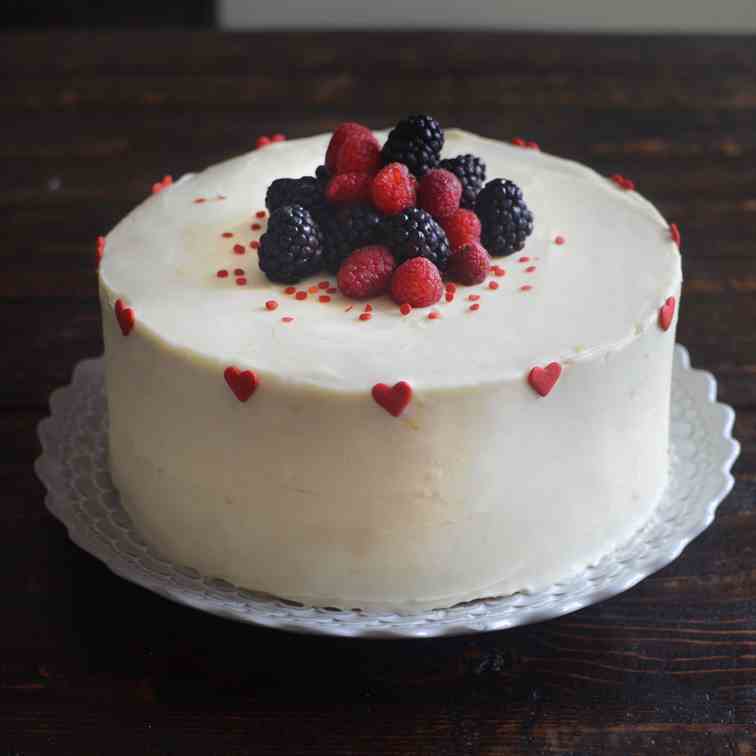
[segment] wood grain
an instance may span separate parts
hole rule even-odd
[[[0,385],[0,481],[3,511],[0,556],[0,754],[415,754],[466,756],[515,754],[753,754],[756,725],[756,151],[756,46],[752,38],[392,33],[229,34],[163,31],[0,34],[0,161],[0,217],[3,227],[0,303],[5,378]],[[722,398],[737,408],[736,435],[743,445],[735,490],[722,506],[717,520],[675,563],[622,596],[556,621],[486,636],[427,641],[372,642],[300,637],[233,624],[175,605],[121,580],[70,543],[63,528],[44,510],[44,493],[30,466],[38,451],[34,425],[44,416],[50,391],[69,380],[74,362],[102,351],[93,262],[95,236],[113,226],[164,173],[180,174],[251,148],[257,135],[281,130],[295,136],[327,130],[348,117],[381,128],[410,111],[428,111],[451,123],[502,139],[519,134],[541,142],[543,149],[590,163],[600,171],[626,173],[682,229],[685,275],[679,339],[689,347],[694,364],[716,372]]]

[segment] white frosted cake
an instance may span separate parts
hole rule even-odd
[[[488,176],[509,178],[520,187],[536,222],[522,251],[492,260],[496,268],[478,285],[449,287],[439,303],[404,314],[387,295],[359,303],[338,291],[334,274],[320,272],[290,287],[270,280],[258,269],[258,242],[266,230],[265,191],[276,177],[312,175],[322,161],[331,135],[274,143],[181,180],[165,183],[108,234],[99,270],[110,426],[110,471],[123,503],[143,537],[168,559],[246,588],[309,605],[408,612],[545,587],[580,570],[629,538],[650,514],[666,485],[668,469],[670,381],[682,268],[674,228],[623,179],[610,180],[579,164],[522,147],[449,129],[442,156],[471,153],[485,160]]]

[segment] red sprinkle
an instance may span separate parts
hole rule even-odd
[[[160,192],[164,189],[172,185],[173,181],[172,176],[166,174],[161,181],[157,182],[152,185],[152,193],[156,194]]]
[[[318,287],[316,286],[310,286],[307,291],[312,294],[318,293]]]
[[[286,294],[290,295],[295,293],[297,289],[293,286],[289,286],[284,289],[285,294]]]
[[[479,303],[475,303],[470,305],[469,310],[473,311],[477,311],[480,309],[480,305]]]
[[[373,310],[373,308],[371,304],[369,303],[367,303],[364,308],[364,312],[372,312]]]
[[[526,140],[520,137],[516,137],[512,139],[512,144],[516,146],[534,150],[539,151],[540,149],[539,145],[535,141]]]
[[[192,201],[196,204],[200,204],[203,203],[207,201],[206,199],[202,197],[197,197],[199,198],[196,198]]]
[[[531,273],[535,271],[536,271],[536,266],[530,266],[524,269],[526,273]]]
[[[558,245],[562,245],[564,244],[566,240],[564,239],[566,238],[561,235],[557,235],[559,236],[556,236],[554,242]]]
[[[673,223],[669,227],[670,236],[676,245],[680,248],[681,242],[681,235],[677,224]]]
[[[240,268],[238,268],[234,270],[234,275],[237,276],[241,276],[245,275],[245,270]]]
[[[533,288],[531,285],[527,285],[527,284],[520,287],[520,291],[527,292],[525,291],[529,291]]]
[[[448,282],[445,286],[446,291],[452,293],[456,292],[457,288],[456,286],[457,285],[452,282]]]
[[[260,210],[255,213],[256,217],[261,219],[266,217],[266,211],[264,210]]]
[[[289,323],[293,321],[295,319],[294,318],[290,316],[286,316],[281,319],[283,323]]]
[[[301,301],[302,300],[306,299],[308,295],[306,291],[298,291],[295,296],[296,299]]]
[[[270,138],[270,141],[274,143],[285,141],[287,139],[286,135],[285,135],[281,133],[275,133],[277,134],[273,134]]]
[[[261,229],[261,225],[258,223],[254,223],[252,224],[251,225],[251,230],[255,231]]]
[[[491,270],[493,274],[497,276],[497,277],[501,277],[506,275],[506,270],[503,268],[499,266],[493,266]]]
[[[488,288],[494,290],[498,289],[499,287],[499,283],[495,281],[490,281],[488,284]]]
[[[235,235],[231,232],[224,232],[221,234],[222,238],[231,238]]]
[[[474,302],[479,300],[480,299],[480,295],[475,294],[471,294],[466,298],[470,301]]]
[[[106,238],[103,236],[98,236],[96,244],[96,266],[99,267],[100,262],[104,255],[106,244]]]
[[[236,278],[236,283],[238,286],[242,286],[246,285],[247,281],[248,280],[244,277],[238,277],[240,278]]]
[[[441,313],[440,312],[436,310],[432,310],[428,315],[428,319],[435,320],[435,319],[439,319],[441,317]]]
[[[328,281],[322,281],[317,284],[319,289],[323,290],[327,290],[330,286],[330,282]]]
[[[364,312],[359,315],[359,320],[364,321],[368,321],[372,318],[372,313],[368,311]]]
[[[447,302],[451,302],[453,301],[455,297],[455,293],[451,290],[447,290],[445,294],[445,301]]]
[[[236,254],[240,255],[245,254],[245,250],[246,251],[244,246],[240,244],[235,244],[233,248],[233,252]]]
[[[625,177],[620,174],[613,174],[610,178],[617,186],[624,190],[628,191],[632,191],[635,189],[635,185],[633,181]]]
[[[229,276],[228,271],[224,269],[219,269],[216,274],[218,278],[225,278]]]
[[[273,300],[270,300],[266,301],[265,306],[267,310],[272,311],[278,308],[278,305],[277,301]]]
[[[331,287],[327,289],[327,293],[332,294],[333,294],[337,293],[338,289],[337,287]]]
[[[411,313],[413,308],[412,307],[409,303],[404,303],[399,308],[402,315],[405,316]]]
[[[349,312],[353,309],[353,305],[349,305],[346,309],[345,307],[345,312]]]
[[[331,302],[331,297],[327,295],[320,295],[319,298],[319,302],[323,303],[327,303]]]
[[[267,136],[258,136],[256,143],[256,148],[261,148],[266,146],[271,143],[271,139]]]
[[[260,245],[259,241],[251,241],[249,245],[251,249],[258,250],[260,246]]]
[[[518,262],[522,263],[526,263],[530,261],[530,258],[526,256],[525,256],[518,258]]]

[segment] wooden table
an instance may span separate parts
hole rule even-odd
[[[0,546],[0,754],[418,754],[460,756],[525,753],[614,754],[752,754],[756,723],[756,65],[756,40],[472,34],[225,34],[205,32],[50,33],[0,36],[0,205],[2,212],[0,315],[4,337],[1,407],[2,535]],[[234,624],[170,603],[122,580],[70,543],[63,528],[48,514],[31,464],[39,450],[34,425],[46,413],[49,391],[68,381],[75,362],[102,350],[93,260],[95,239],[129,211],[165,173],[178,175],[252,148],[256,135],[284,131],[292,137],[330,129],[345,118],[383,127],[412,111],[431,112],[442,121],[503,139],[517,134],[539,141],[546,150],[629,175],[682,231],[686,282],[678,339],[689,347],[694,364],[716,372],[722,399],[737,408],[736,435],[743,445],[736,486],[713,524],[674,564],[621,596],[559,620],[485,636],[415,642],[370,642],[301,637]]]

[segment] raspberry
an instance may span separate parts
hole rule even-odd
[[[375,174],[382,165],[380,145],[372,132],[365,135],[349,135],[339,149],[335,163],[335,174],[354,172]]]
[[[444,141],[443,131],[437,121],[428,115],[413,115],[401,121],[392,129],[382,150],[383,159],[385,163],[397,162],[404,163],[415,176],[421,177],[429,170],[438,165]]]
[[[329,181],[326,190],[326,196],[329,201],[336,204],[364,203],[369,201],[370,197],[371,176],[367,173],[344,173],[332,177]]]
[[[363,299],[379,295],[386,291],[390,285],[395,263],[394,258],[386,247],[378,245],[374,245],[361,248],[352,253],[342,265],[338,273],[337,279],[339,289],[345,296],[355,299]]]
[[[420,207],[428,212],[436,219],[441,220],[451,215],[458,209],[462,192],[462,186],[458,178],[449,171],[441,169],[431,169],[420,181],[418,196],[418,203]]]
[[[345,144],[350,140],[354,144],[365,142],[373,141],[378,144],[372,132],[366,126],[353,122],[344,122],[334,132],[329,143],[326,154],[325,167],[332,176],[344,172],[364,172],[356,168],[344,169],[340,170],[338,165],[341,151]]]
[[[476,214],[470,210],[460,208],[450,216],[444,219],[441,223],[442,227],[446,233],[450,246],[453,251],[457,249],[467,242],[472,241],[479,241],[481,236],[481,224]]]
[[[416,204],[416,181],[405,165],[398,163],[390,163],[378,172],[374,178],[371,187],[372,200],[375,207],[386,215],[394,215]]]
[[[492,256],[502,256],[509,255],[523,248],[527,238],[533,231],[534,219],[532,214],[525,203],[521,189],[511,181],[504,179],[495,179],[488,182],[479,194],[476,203],[476,211],[482,225],[481,241]]]
[[[469,241],[451,255],[448,265],[448,273],[451,278],[464,285],[473,285],[484,282],[491,265],[491,259],[486,249],[478,241]]]
[[[426,257],[442,271],[445,270],[447,259],[450,253],[447,237],[443,230],[430,214],[419,208],[412,207],[396,215],[383,219],[380,232],[384,243],[388,246],[399,263],[414,257]]]
[[[460,181],[463,189],[460,206],[469,209],[474,208],[476,198],[486,179],[486,166],[482,159],[471,154],[464,154],[440,162],[439,167],[454,173]]]
[[[414,307],[427,307],[439,301],[444,293],[444,286],[438,268],[426,258],[416,257],[402,263],[395,271],[391,281],[391,296],[396,303],[401,305],[408,304]]]
[[[322,263],[322,236],[310,213],[299,205],[280,207],[271,214],[266,232],[262,235],[259,253],[259,266],[270,280],[283,283],[296,283],[319,270]]]
[[[361,247],[377,243],[379,239],[379,226],[381,219],[379,214],[371,206],[359,204],[339,207],[332,212],[322,215],[318,220],[324,241],[324,264],[327,270],[334,273],[338,271],[343,261],[355,250]]]

